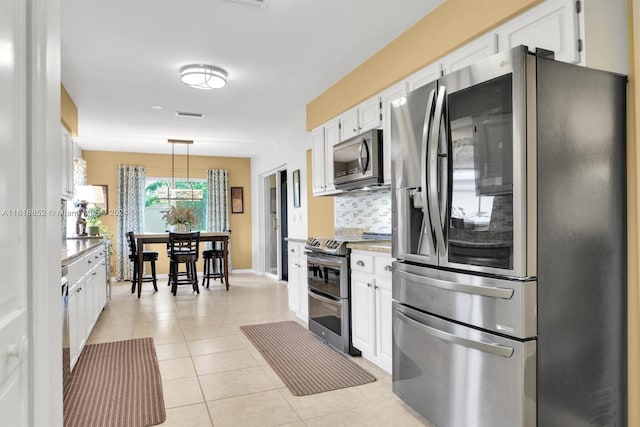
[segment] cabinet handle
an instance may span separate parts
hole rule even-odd
[[[373,285],[371,283],[367,283],[367,287],[371,287]]]
[[[393,269],[391,265],[386,265],[384,268],[385,271],[392,271]]]
[[[362,260],[358,260],[356,263],[356,265],[361,266],[361,267],[365,266],[365,264]]]
[[[88,260],[88,264],[92,264],[93,262],[93,260]]]
[[[376,291],[379,287],[380,286],[374,285],[374,289],[376,289]]]
[[[353,132],[357,132],[357,129],[355,128],[353,128]]]
[[[97,275],[97,272],[95,272],[91,275],[93,276]]]
[[[293,253],[296,251],[293,249],[291,249],[291,252]]]

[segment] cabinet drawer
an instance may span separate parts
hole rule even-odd
[[[351,269],[354,271],[358,271],[370,273],[374,273],[374,267],[373,256],[355,253],[352,253],[351,258]]]
[[[392,258],[388,257],[381,257],[375,256],[375,269],[374,271],[376,276],[378,276],[390,279],[392,278]]]

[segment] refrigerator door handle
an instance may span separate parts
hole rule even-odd
[[[461,292],[471,294],[488,297],[504,299],[511,299],[514,293],[514,290],[509,288],[493,287],[472,285],[468,285],[441,280],[418,275],[401,270],[396,269],[397,274],[415,282],[445,290],[457,292]]]
[[[494,343],[487,343],[464,338],[432,327],[415,320],[401,312],[396,310],[395,312],[399,319],[411,326],[437,338],[442,340],[478,350],[483,352],[492,354],[507,358],[511,357],[514,352],[513,348]]]
[[[430,227],[427,226],[427,220],[429,217],[429,208],[427,202],[427,157],[428,153],[429,131],[431,127],[431,122],[436,90],[432,89],[429,95],[427,104],[421,144],[421,190],[420,192],[421,204],[423,215],[422,227],[417,248],[422,248],[422,241],[426,235],[431,235]]]
[[[438,249],[441,254],[445,253],[444,225],[439,208],[438,195],[438,187],[437,183],[438,177],[438,172],[437,168],[439,159],[438,153],[439,139],[443,115],[444,105],[446,94],[446,88],[443,86],[439,86],[438,94],[429,142],[429,191],[428,195],[430,219],[434,230]]]

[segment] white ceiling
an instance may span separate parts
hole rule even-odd
[[[264,149],[264,144],[277,143],[301,135],[305,130],[305,108],[308,103],[439,5],[445,0],[270,0],[264,8],[233,3],[225,0],[62,0],[62,81],[79,108],[79,144],[83,149],[142,152],[170,153],[166,138],[195,139],[191,154],[249,157]],[[227,87],[209,91],[190,88],[180,81],[178,68],[191,63],[204,63],[225,68],[229,75]],[[175,111],[205,113],[204,119],[176,118]],[[163,106],[162,110],[151,109],[155,105]]]

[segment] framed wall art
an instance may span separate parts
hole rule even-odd
[[[231,213],[233,214],[240,213],[244,213],[243,188],[243,187],[231,187]]]

